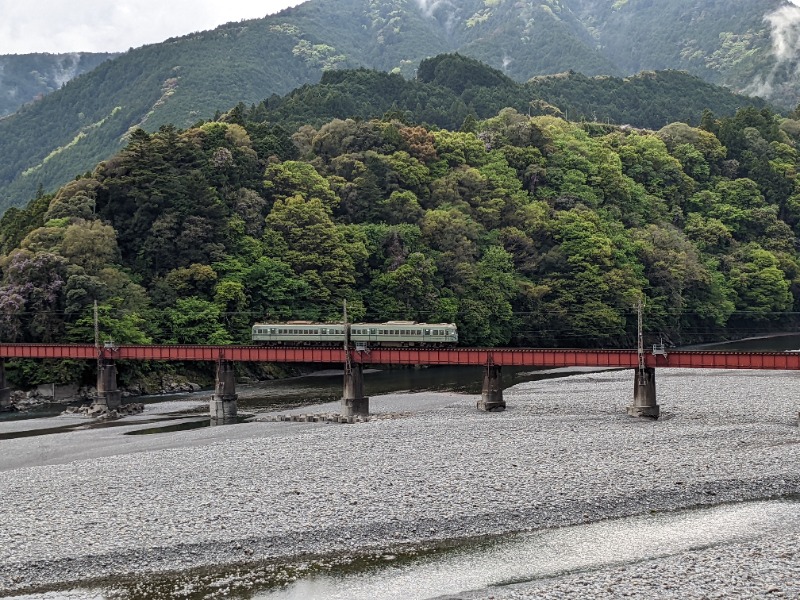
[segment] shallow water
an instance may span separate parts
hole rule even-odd
[[[188,598],[193,599],[229,597],[252,600],[426,600],[448,595],[546,578],[572,572],[585,571],[616,565],[629,564],[697,549],[783,533],[800,532],[800,500],[773,500],[641,516],[547,530],[492,540],[469,541],[443,549],[405,554],[380,554],[343,564],[253,565],[167,576],[141,577],[66,591],[13,597],[28,600],[64,598],[75,600],[153,600],[159,598]]]
[[[420,600],[493,586],[524,582],[570,572],[635,562],[708,546],[753,538],[775,532],[800,531],[800,502],[776,501],[725,506],[709,509],[638,517],[563,528],[522,535],[493,542],[420,558],[404,565],[376,566],[360,572],[342,575],[332,574],[305,578],[282,589],[253,594],[252,598],[259,600]]]

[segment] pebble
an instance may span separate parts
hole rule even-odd
[[[496,535],[684,508],[800,494],[800,430],[796,424],[800,381],[794,373],[660,369],[656,375],[662,420],[635,420],[624,414],[632,396],[633,372],[612,371],[525,383],[506,391],[507,412],[487,414],[475,412],[475,396],[422,394],[371,399],[377,418],[342,428],[319,423],[257,422],[173,433],[172,437],[138,436],[87,460],[86,449],[109,431],[87,430],[58,435],[59,457],[42,457],[40,437],[5,440],[0,458],[0,497],[4,506],[0,532],[0,595],[109,574],[162,572],[264,559],[288,560],[299,555],[390,553],[436,540]],[[506,599],[584,597],[730,598],[759,596],[800,597],[798,537],[789,535],[746,545],[727,544],[644,563],[563,576],[466,597]]]

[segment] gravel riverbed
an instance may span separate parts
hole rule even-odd
[[[395,394],[371,399],[371,411],[380,418],[351,425],[257,422],[147,436],[125,436],[126,432],[147,426],[135,418],[114,427],[0,441],[0,596],[123,574],[144,574],[264,560],[288,560],[294,557],[363,554],[450,540],[541,529],[654,512],[800,494],[800,376],[791,372],[657,370],[658,395],[663,417],[657,421],[631,419],[624,413],[632,398],[632,371],[599,372],[521,384],[505,391],[507,412],[486,414],[475,411],[476,396],[452,394]],[[754,593],[800,598],[800,531],[795,528],[784,535],[686,552],[656,562],[570,574],[517,587],[466,594],[463,598],[616,597],[749,597],[744,577],[750,572]]]

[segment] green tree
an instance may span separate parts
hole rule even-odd
[[[176,344],[232,344],[232,338],[224,326],[222,312],[219,306],[213,302],[192,296],[184,298],[179,298],[176,302],[174,308],[165,308],[162,325],[166,342]]]

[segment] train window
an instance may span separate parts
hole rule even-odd
[[[424,335],[430,335],[430,331],[432,330],[429,329],[425,329],[424,331]]]
[[[375,328],[371,328],[370,330],[370,334],[372,335],[376,335],[377,329]]]

